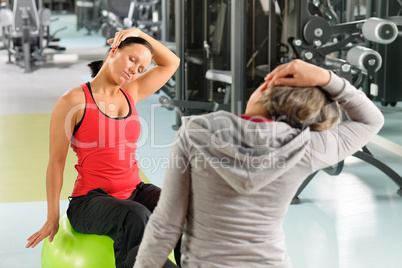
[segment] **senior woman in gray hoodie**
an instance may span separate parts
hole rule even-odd
[[[296,192],[306,177],[316,171],[337,163],[363,147],[382,127],[384,119],[380,111],[362,92],[357,90],[346,80],[323,68],[298,60],[277,67],[267,76],[265,83],[258,88],[250,98],[244,116],[239,116],[223,111],[183,118],[183,123],[171,152],[169,166],[167,170],[159,202],[147,225],[138,253],[134,267],[162,267],[168,255],[182,235],[181,258],[181,267],[263,267],[288,268],[292,266],[285,248],[285,239],[282,225],[290,203]],[[338,103],[348,115],[350,120],[338,123]]]

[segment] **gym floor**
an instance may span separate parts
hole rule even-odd
[[[60,20],[52,24],[51,33],[61,25],[69,25],[67,30],[59,32],[60,44],[68,49],[64,54],[75,55],[56,62],[49,61],[38,68],[33,68],[33,73],[25,74],[23,68],[14,64],[6,64],[7,54],[5,50],[0,50],[0,192],[0,268],[40,268],[41,243],[34,249],[25,249],[26,239],[41,227],[46,218],[45,176],[48,157],[48,134],[50,114],[56,101],[65,91],[90,80],[89,72],[86,65],[89,61],[103,58],[107,50],[104,39],[95,32],[88,36],[85,30],[75,31],[75,15],[56,15]],[[301,204],[291,205],[284,226],[288,251],[295,268],[358,268],[375,267],[400,268],[402,261],[402,212],[402,197],[397,194],[398,186],[385,174],[373,166],[353,157],[348,157],[341,175],[332,176],[320,171],[300,196]],[[176,118],[176,113],[160,107],[158,100],[161,92],[141,102],[137,106],[143,128],[138,147],[138,157],[144,179],[162,187],[164,172],[170,150],[170,144],[176,133],[172,128]],[[402,155],[402,107],[399,103],[396,107],[381,107],[386,118],[386,123],[383,129],[368,145],[374,156],[402,175],[401,159]],[[61,195],[61,213],[65,212],[76,175],[74,167],[76,159],[74,153],[70,150],[66,163],[64,185]]]

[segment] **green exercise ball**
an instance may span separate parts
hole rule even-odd
[[[71,226],[66,214],[63,214],[60,219],[59,225],[59,230],[55,236],[53,242],[49,242],[47,237],[44,241],[41,253],[41,258],[42,268],[108,268],[115,268],[115,262],[113,245],[113,241],[110,237],[103,235],[97,235],[83,234],[76,231]]]

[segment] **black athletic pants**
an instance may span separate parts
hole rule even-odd
[[[116,268],[123,268],[129,251],[136,246],[140,244],[146,224],[159,199],[160,193],[160,188],[151,184],[140,183],[129,198],[124,200],[110,196],[101,188],[90,191],[84,196],[71,198],[67,212],[67,215],[72,226],[75,230],[81,233],[90,234],[107,235],[114,240],[114,248],[116,263]]]

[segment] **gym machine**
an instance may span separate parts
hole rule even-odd
[[[368,10],[367,17],[356,21],[349,18],[349,21],[342,16],[346,13],[342,2],[340,10],[336,11],[329,1],[310,1],[306,0],[294,1],[279,1],[269,0],[269,21],[270,27],[269,40],[277,40],[278,46],[271,42],[266,72],[273,70],[278,64],[298,58],[326,68],[332,70],[339,75],[347,79],[358,88],[362,88],[369,97],[377,87],[375,83],[376,74],[382,66],[383,58],[379,52],[370,47],[372,43],[380,44],[385,47],[394,42],[398,36],[398,28],[394,21],[387,19],[371,17],[371,9]],[[378,168],[393,180],[399,187],[397,193],[402,196],[402,177],[389,167],[373,156],[366,146],[357,152],[353,156],[362,160]],[[294,197],[292,204],[300,203],[298,196],[314,177],[317,172],[307,178]],[[337,175],[343,170],[343,161],[334,166],[323,170],[331,175]],[[279,18],[273,7],[277,3],[281,11]]]
[[[227,0],[214,0],[192,1],[175,0],[175,16],[176,54],[182,59],[181,64],[175,75],[175,91],[171,91],[165,92],[169,97],[161,96],[160,103],[165,107],[169,109],[176,109],[178,112],[177,124],[173,126],[176,130],[180,125],[180,115],[198,114],[217,110],[219,109],[230,110],[230,92],[231,76],[226,74],[230,71],[230,5]],[[223,81],[218,85],[215,77],[206,78],[206,73],[211,69],[221,69],[220,75],[229,82],[222,86]]]
[[[162,96],[159,101],[165,108],[177,110],[177,120],[173,128],[177,129],[181,124],[180,116],[195,114],[206,113],[218,110],[226,110],[240,114],[245,107],[245,100],[258,83],[255,74],[255,68],[260,61],[265,62],[267,55],[267,14],[263,12],[260,2],[256,0],[239,0],[235,1],[221,0],[186,1],[182,0],[176,0],[174,8],[175,18],[176,53],[181,59],[181,64],[175,75],[175,92],[166,92],[168,96]],[[258,77],[260,83],[264,77]]]
[[[19,64],[22,60],[24,63],[25,73],[30,73],[32,69],[31,66],[31,62],[36,62],[40,63],[45,61],[44,48],[50,48],[59,51],[65,50],[65,48],[53,43],[60,40],[53,36],[59,31],[63,30],[67,27],[63,27],[59,29],[52,34],[49,31],[49,27],[52,20],[50,10],[43,7],[42,1],[38,1],[38,8],[35,0],[14,0],[11,9],[11,4],[7,3],[6,7],[0,9],[0,25],[2,29],[5,46],[8,52],[8,59],[7,63],[13,63],[12,58],[14,56],[14,63]]]
[[[117,1],[105,0],[78,0],[75,4],[75,11],[77,18],[77,30],[84,28],[89,32],[101,30],[101,34],[107,39],[114,37],[115,33],[120,30],[132,28],[138,28],[145,32],[149,35],[157,39],[161,39],[161,27],[162,23],[161,18],[161,14],[163,5],[160,0],[121,0]]]
[[[176,109],[177,114],[175,130],[181,125],[180,116],[214,111],[218,109],[224,109],[240,115],[245,109],[245,101],[267,73],[280,64],[298,58],[331,70],[350,81],[372,98],[378,82],[378,74],[387,59],[375,49],[377,45],[388,47],[398,40],[398,24],[395,19],[373,17],[371,1],[366,6],[366,14],[360,14],[360,1],[300,0],[256,0],[216,1],[175,0],[175,16],[176,53],[182,59],[182,63],[175,75],[176,87],[174,94],[160,98],[161,104],[169,109]],[[372,155],[368,148],[364,147],[353,155],[378,168],[393,180],[399,187],[398,194],[402,196],[402,177]],[[331,175],[337,175],[343,170],[343,161],[334,166],[323,170]],[[297,193],[292,203],[300,203],[298,196],[314,177],[316,172],[307,178]],[[355,10],[353,6],[357,6],[358,14],[354,16]],[[222,12],[223,5],[227,13]],[[217,54],[217,44],[220,49]]]
[[[284,19],[282,35],[280,38],[280,43],[290,49],[291,54],[271,57],[268,71],[278,64],[285,61],[297,58],[331,69],[349,80],[358,88],[363,85],[363,75],[372,81],[376,72],[379,70],[382,64],[382,57],[378,52],[368,46],[368,42],[373,42],[387,45],[393,42],[398,36],[398,29],[395,23],[389,20],[379,18],[371,17],[361,20],[338,23],[334,23],[334,21],[339,21],[335,14],[329,1],[314,1],[315,4],[307,0],[302,0],[298,2],[288,1],[282,1],[282,6],[290,2],[294,4],[293,8],[285,7],[283,18]],[[324,17],[323,12],[318,7],[325,2],[325,9],[329,11],[331,20]],[[295,24],[297,25],[296,30],[289,29]],[[277,49],[274,54],[281,54]],[[366,93],[370,94],[369,89],[365,89]],[[271,20],[272,25],[277,21]],[[290,19],[290,23],[285,22]]]
[[[101,14],[102,6],[102,0],[75,0],[75,12],[77,20],[76,21],[76,30],[78,31],[84,28],[87,30],[87,34],[90,35],[92,31],[97,32],[100,28],[102,24],[102,18]]]
[[[396,106],[397,102],[402,100],[402,92],[400,88],[402,84],[402,78],[400,70],[402,70],[402,14],[402,0],[383,0],[381,1],[376,1],[375,8],[375,15],[379,17],[383,17],[394,22],[398,26],[399,34],[395,41],[387,45],[385,45],[378,43],[374,44],[374,49],[380,53],[384,60],[382,68],[378,71],[376,73],[374,80],[378,86],[378,90],[377,94],[373,96],[374,100],[380,101],[384,107],[389,104],[392,106]]]
[[[114,37],[115,33],[120,30],[132,28],[138,28],[154,38],[159,39],[161,38],[161,5],[160,0],[124,0],[119,2],[108,0],[103,0],[102,4],[101,19],[102,20],[101,31],[102,35],[107,39]]]

